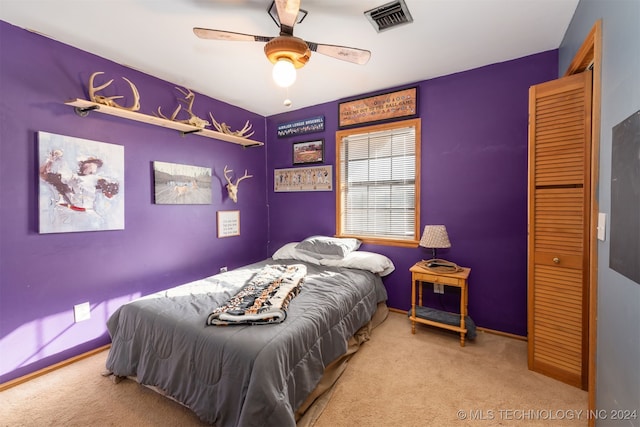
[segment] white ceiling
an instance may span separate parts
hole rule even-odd
[[[283,102],[288,96],[294,104],[289,109],[296,109],[509,60],[559,47],[579,0],[405,0],[414,22],[378,34],[364,15],[365,11],[381,6],[390,0],[301,0],[301,8],[308,11],[307,17],[294,28],[294,35],[308,41],[368,49],[373,53],[371,59],[364,67],[314,53],[305,68],[299,69],[297,82],[288,90],[277,87],[271,80],[271,64],[263,53],[264,43],[203,40],[196,37],[191,30],[195,26],[266,36],[278,36],[278,28],[266,12],[272,0],[0,0],[0,19],[17,26],[35,31],[54,39],[211,97],[265,116],[288,111]]]

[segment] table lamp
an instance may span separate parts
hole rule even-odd
[[[423,262],[426,268],[455,271],[458,269],[457,265],[448,261],[437,258],[437,249],[444,248],[450,248],[451,244],[445,226],[443,225],[426,225],[423,232],[419,245],[423,247],[432,249],[432,259]]]

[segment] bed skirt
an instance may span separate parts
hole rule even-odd
[[[348,351],[335,360],[325,368],[324,374],[316,387],[295,413],[296,423],[296,427],[311,427],[319,417],[329,402],[334,389],[335,384],[346,368],[349,360],[359,349],[362,344],[370,339],[371,331],[378,326],[387,318],[389,311],[385,302],[380,302],[370,322],[365,325],[357,331],[355,335],[348,341]]]

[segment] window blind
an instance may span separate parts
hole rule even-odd
[[[341,225],[343,234],[413,240],[415,231],[416,189],[416,149],[415,128],[412,126],[360,134],[351,134],[342,138],[340,155],[341,181]]]

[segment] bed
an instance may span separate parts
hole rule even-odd
[[[394,270],[392,262],[383,255],[359,251],[359,242],[337,251],[333,246],[312,246],[303,251],[303,245],[318,235],[303,241],[286,244],[270,258],[235,270],[215,275],[140,298],[118,308],[108,320],[107,326],[113,342],[106,363],[107,372],[117,378],[134,377],[139,383],[150,386],[191,409],[204,421],[219,427],[238,426],[294,426],[313,403],[314,398],[336,379],[336,364],[353,351],[354,340],[360,342],[366,340],[374,318],[385,312],[387,295],[381,277]],[[208,322],[216,308],[223,306],[268,268],[274,266],[288,268],[292,266],[305,273],[298,292],[284,308],[285,316],[271,323],[255,324],[243,323],[221,326]],[[335,240],[341,244],[346,240]]]

